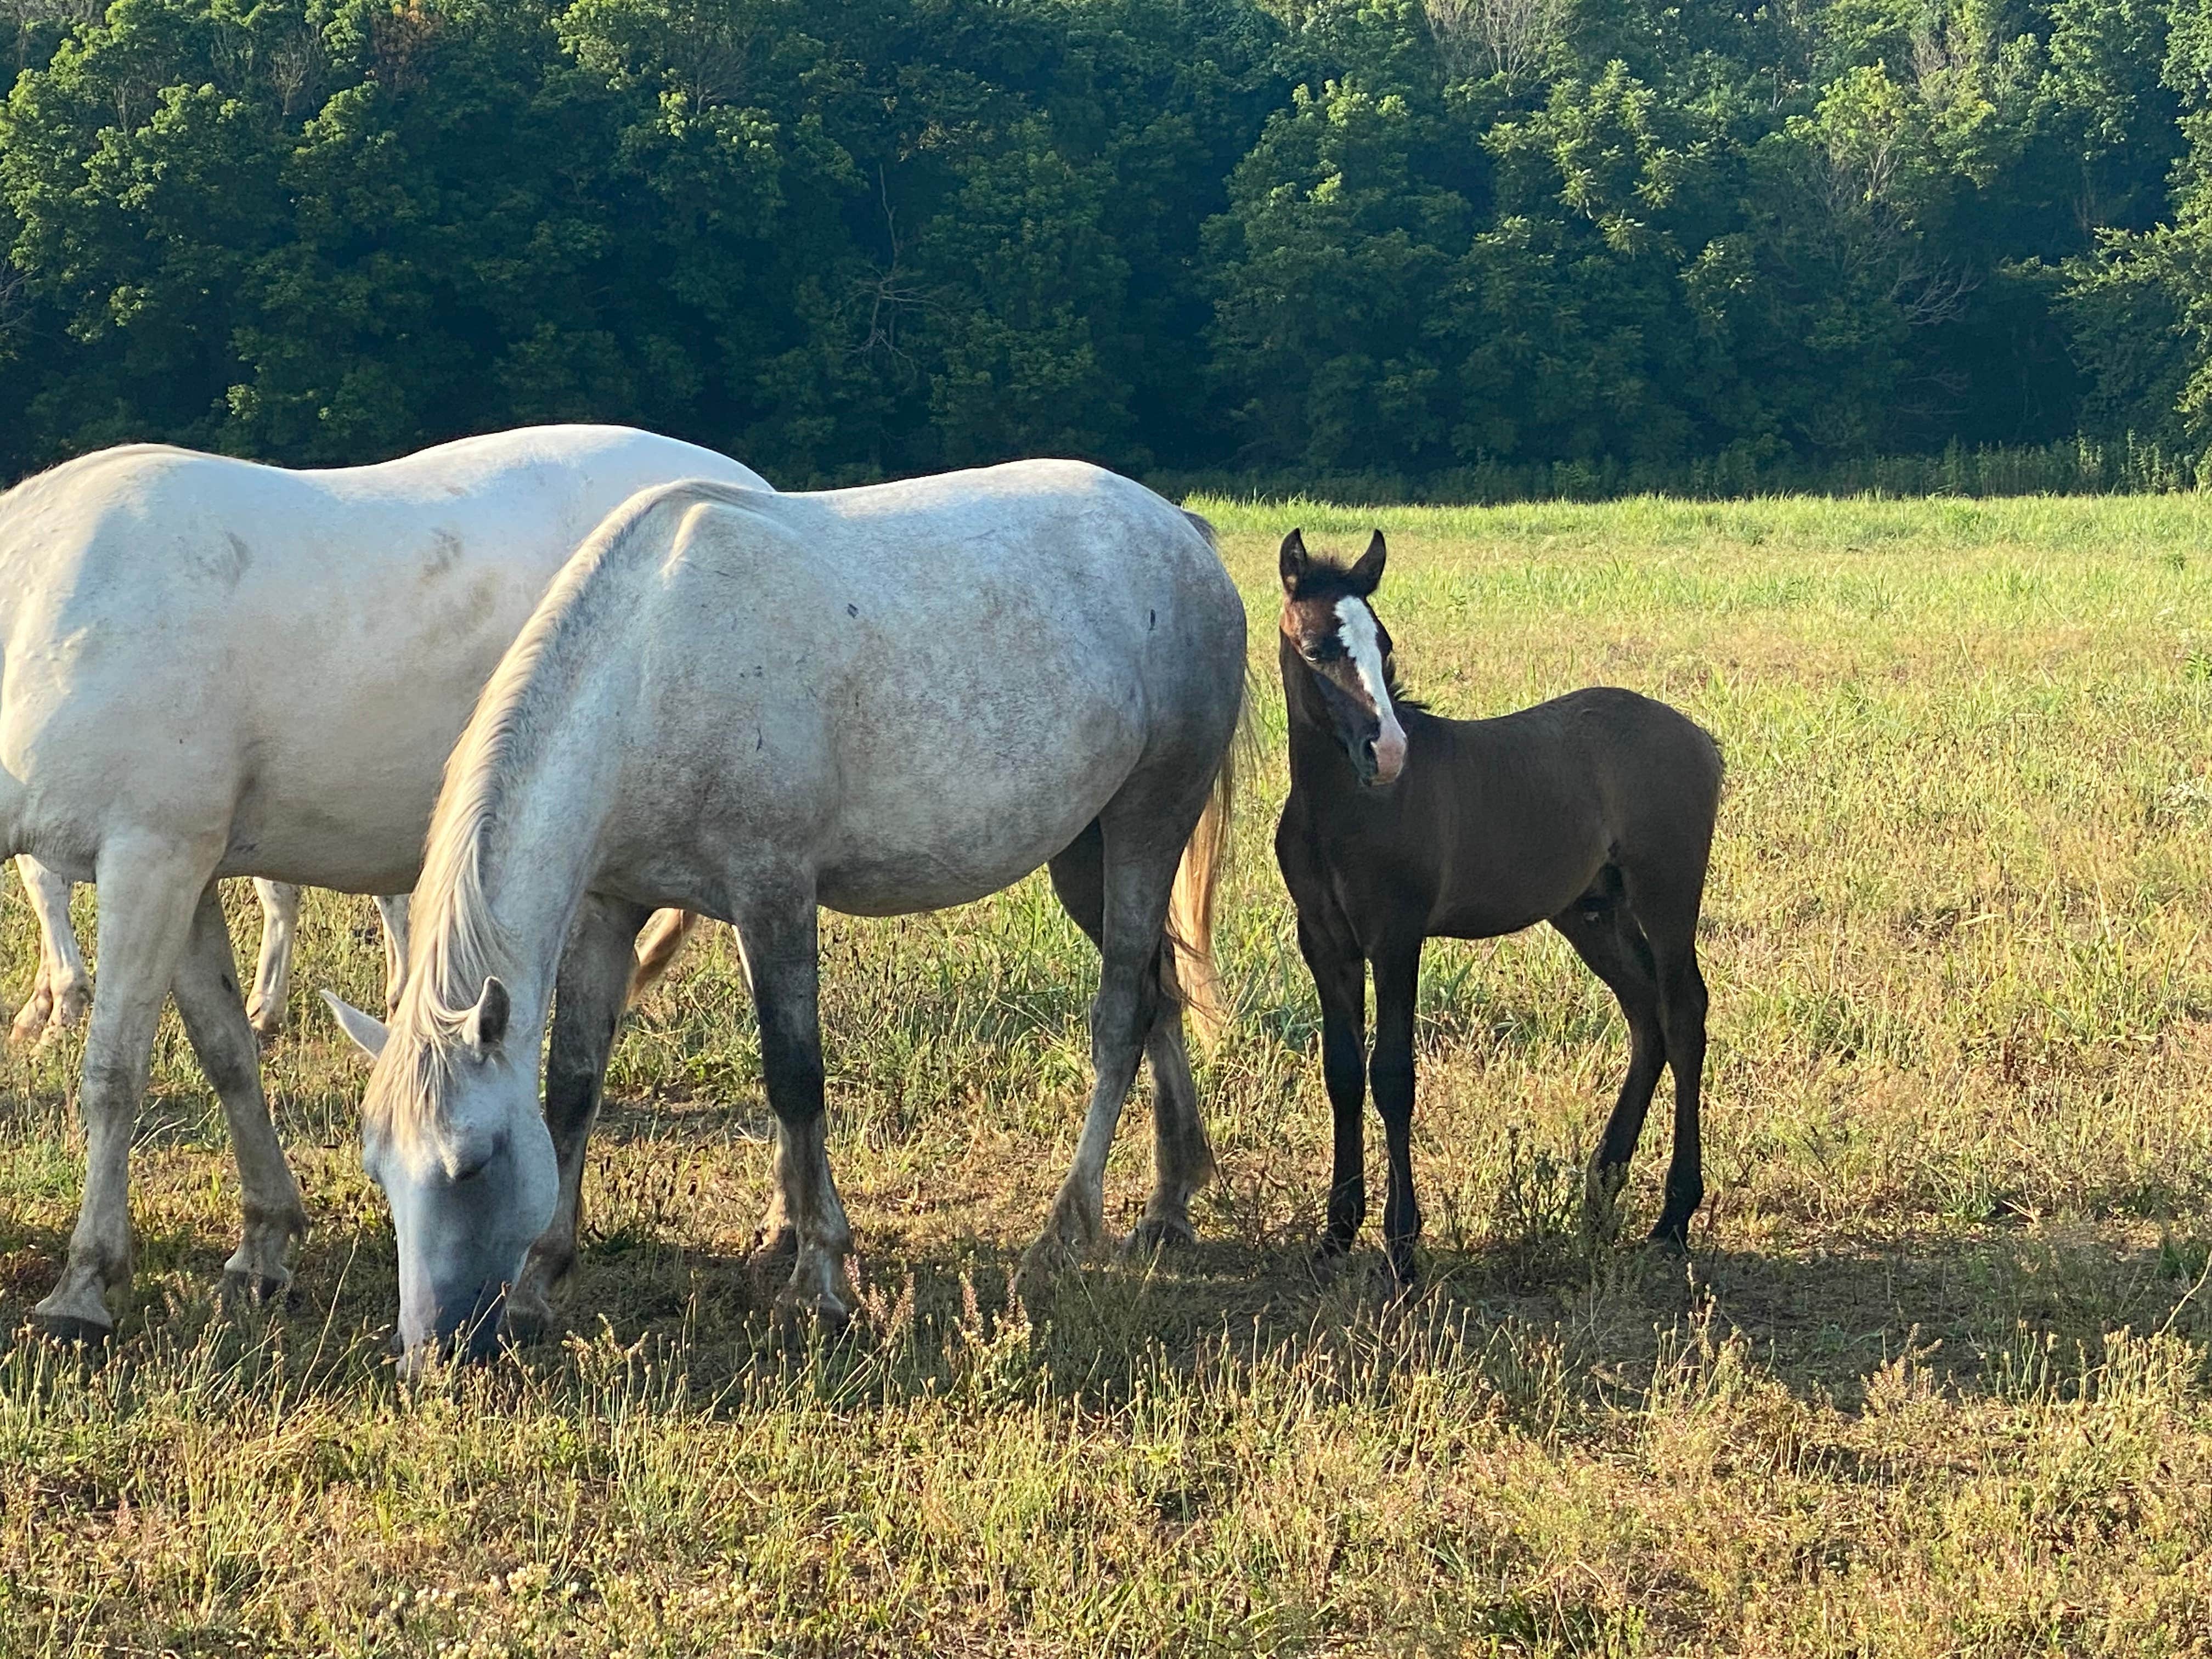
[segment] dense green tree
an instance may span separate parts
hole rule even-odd
[[[1647,481],[1833,464],[1875,453],[2124,429],[2197,445],[2212,438],[2212,0],[0,0],[0,467],[9,471],[125,437],[162,437],[298,462],[362,459],[515,421],[632,420],[727,447],[791,483],[848,479],[1054,451],[1137,469],[1231,466],[1408,475],[1562,465]]]

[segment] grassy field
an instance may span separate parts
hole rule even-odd
[[[1969,502],[1789,501],[1352,513],[1206,502],[1255,616],[1265,752],[1243,807],[1224,951],[1238,1019],[1200,1075],[1223,1171],[1200,1203],[1194,1253],[1090,1264],[1025,1314],[1007,1285],[1074,1146],[1093,960],[1039,879],[968,911],[894,922],[830,922],[824,973],[836,1160],[859,1236],[863,1319],[834,1344],[778,1335],[743,1264],[767,1191],[766,1113],[734,947],[717,929],[641,1008],[617,1049],[567,1341],[404,1395],[384,1358],[394,1244],[356,1151],[356,1068],[309,1006],[318,985],[374,1003],[381,953],[367,900],[312,900],[291,1015],[266,1073],[315,1222],[290,1309],[228,1315],[212,1298],[237,1206],[219,1115],[171,1021],[137,1158],[140,1277],[112,1358],[93,1370],[27,1341],[0,1354],[0,1654],[2051,1653],[2212,1652],[2212,502],[2172,497]],[[1381,601],[1408,680],[1446,714],[1489,714],[1603,681],[1671,699],[1720,737],[1731,766],[1702,947],[1712,996],[1705,1208],[1687,1258],[1581,1242],[1579,1169],[1626,1061],[1611,1001],[1553,936],[1430,948],[1415,1150],[1429,1218],[1425,1293],[1394,1306],[1372,1235],[1340,1269],[1313,1268],[1328,1151],[1314,1004],[1267,842],[1285,778],[1272,638],[1273,544],[1291,522],[1340,551],[1380,521],[1394,550]],[[12,1329],[56,1273],[78,1186],[69,1043],[0,1060],[0,1323]],[[1126,1119],[1109,1206],[1126,1227],[1146,1188],[1142,1105]],[[13,900],[0,916],[0,985],[28,984],[32,924]],[[1648,1225],[1666,1147],[1656,1112],[1626,1201]]]

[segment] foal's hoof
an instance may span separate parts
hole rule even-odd
[[[1194,1248],[1198,1242],[1195,1231],[1187,1217],[1147,1217],[1141,1219],[1127,1237],[1124,1248],[1127,1254],[1133,1257],[1150,1257],[1165,1250]]]
[[[1689,1217],[1677,1218],[1662,1216],[1651,1231],[1648,1242],[1650,1246],[1679,1255],[1685,1255],[1688,1253],[1687,1229]]]
[[[113,1338],[113,1326],[68,1315],[34,1312],[29,1318],[30,1328],[41,1339],[58,1346],[93,1351],[106,1349]]]

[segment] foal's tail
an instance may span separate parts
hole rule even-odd
[[[1249,718],[1252,701],[1248,690],[1241,696],[1234,733],[1222,757],[1208,801],[1185,848],[1171,895],[1167,928],[1172,957],[1168,990],[1180,998],[1193,1020],[1202,1042],[1210,1047],[1218,1040],[1230,1018],[1229,1001],[1214,960],[1212,937],[1220,877],[1229,853],[1237,772],[1255,743]]]

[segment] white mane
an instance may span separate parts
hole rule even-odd
[[[433,1115],[464,1041],[465,1025],[489,977],[514,978],[520,966],[494,914],[489,894],[490,873],[498,856],[503,805],[511,784],[528,775],[538,757],[548,727],[601,634],[592,599],[607,578],[629,570],[633,541],[650,554],[657,544],[635,534],[661,508],[713,501],[738,505],[753,491],[710,480],[690,480],[645,489],[608,515],[564,565],[480,695],[468,725],[449,757],[426,842],[422,873],[413,900],[411,957],[393,1029],[407,1036],[408,1064],[373,1086],[363,1105],[398,1133],[420,1132],[430,1125],[407,1121],[409,1109]]]

